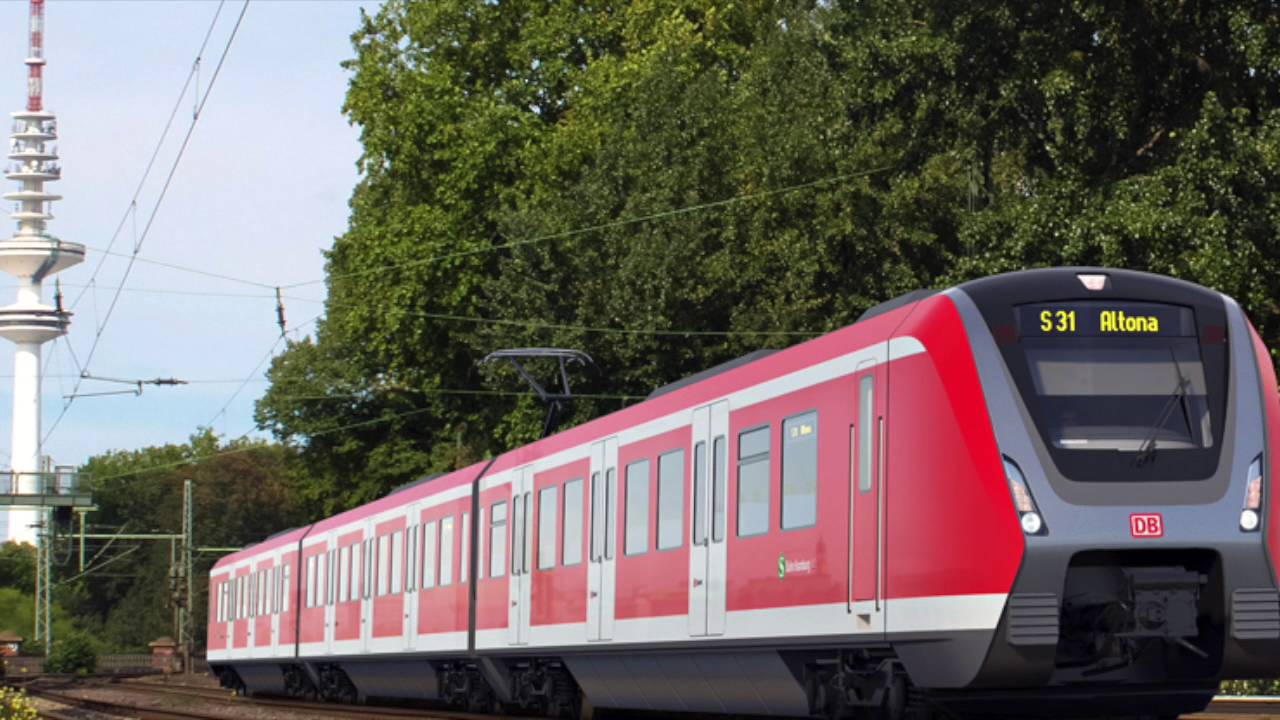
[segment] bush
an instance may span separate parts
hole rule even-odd
[[[1280,680],[1233,680],[1223,682],[1220,690],[1222,694],[1231,695],[1280,695]]]
[[[0,720],[37,720],[39,716],[35,708],[22,690],[6,687],[0,687]]]
[[[92,673],[96,667],[97,656],[93,646],[89,639],[82,635],[76,634],[56,643],[45,664],[45,671],[53,673],[82,674]]]

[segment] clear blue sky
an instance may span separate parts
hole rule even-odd
[[[253,0],[140,256],[277,285],[323,278],[323,252],[346,227],[350,192],[357,179],[358,133],[340,112],[349,76],[338,64],[352,55],[349,37],[358,24],[360,9],[376,2]],[[46,14],[45,107],[59,114],[63,179],[51,187],[66,198],[55,205],[51,233],[90,246],[87,262],[60,275],[68,303],[82,292],[121,219],[218,6],[217,2],[120,2],[48,0]],[[172,292],[270,294],[265,290],[140,263],[136,265],[87,369],[95,375],[123,378],[175,377],[200,382],[175,388],[147,388],[142,396],[78,398],[43,448],[60,464],[77,464],[102,451],[184,441],[198,426],[211,422],[218,433],[235,438],[252,427],[252,406],[265,388],[262,369],[254,370],[278,336],[274,298],[205,296]],[[76,379],[68,341],[83,363],[125,268],[125,259],[111,257],[76,308],[69,337],[45,346],[44,427],[47,433]],[[0,2],[0,110],[19,110],[25,103],[26,1]],[[138,204],[137,225],[140,234],[192,114],[195,99],[188,94]],[[11,417],[12,345],[0,340],[0,466],[7,467]],[[242,2],[227,0],[214,30],[199,75],[203,93]],[[288,324],[298,326],[322,312],[323,283],[290,292],[310,300],[286,300]],[[128,221],[114,248],[129,253],[136,237]],[[0,275],[0,305],[13,302],[13,279]],[[81,393],[124,389],[104,383],[84,382]],[[243,378],[253,376],[242,392],[220,413]],[[46,284],[46,302],[52,303],[52,282]]]

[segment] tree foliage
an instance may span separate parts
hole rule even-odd
[[[421,472],[455,467],[537,436],[542,414],[532,399],[444,392],[519,389],[518,381],[476,361],[499,347],[557,345],[587,350],[602,370],[574,378],[576,390],[632,396],[755,348],[781,346],[850,323],[866,308],[901,292],[1029,266],[1097,264],[1158,271],[1202,283],[1240,299],[1270,345],[1280,345],[1277,293],[1280,160],[1280,13],[1273,4],[1236,1],[1117,5],[1096,0],[1046,4],[987,0],[956,4],[937,0],[781,1],[642,0],[620,4],[591,0],[391,0],[355,31],[345,112],[362,133],[361,179],[352,196],[350,226],[328,253],[328,304],[314,340],[293,344],[273,365],[257,419],[280,438],[301,448],[308,496],[330,511],[372,498]],[[580,401],[573,422],[618,408],[616,398]]]

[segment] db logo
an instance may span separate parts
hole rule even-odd
[[[1130,527],[1132,538],[1160,538],[1165,533],[1161,514],[1130,514]]]

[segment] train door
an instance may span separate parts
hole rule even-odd
[[[689,632],[691,636],[722,635],[725,627],[725,596],[727,557],[725,539],[725,511],[727,468],[728,401],[722,401],[694,411],[692,434],[694,452],[693,456],[692,511],[693,515],[690,565]]]
[[[587,639],[592,642],[612,639],[615,612],[615,561],[618,499],[617,490],[617,463],[618,445],[616,437],[594,443],[591,448],[589,493],[591,510],[587,598]]]
[[[360,648],[361,652],[369,652],[373,635],[375,588],[377,561],[377,544],[375,534],[376,526],[373,519],[365,520],[361,541],[357,548],[361,555],[360,570],[361,577],[359,585],[361,599],[360,612],[361,617]]]
[[[422,584],[418,575],[422,565],[420,554],[422,543],[421,535],[422,531],[421,522],[423,508],[420,503],[410,506],[405,532],[404,610],[405,650],[412,650],[416,648],[418,636],[419,606],[418,587]]]
[[[532,508],[533,468],[528,466],[516,472],[512,482],[512,516],[511,580],[509,584],[510,604],[508,624],[510,645],[523,645],[528,643],[530,618],[532,550]]]
[[[854,633],[879,634],[885,630],[884,575],[884,537],[885,463],[887,391],[887,366],[885,362],[868,361],[856,369],[854,377],[855,422],[850,428],[849,507],[848,589],[847,608],[854,617]]]
[[[325,631],[324,644],[326,655],[333,652],[336,630],[336,623],[337,549],[337,533],[332,533],[326,540],[324,544],[325,551],[320,557],[319,563],[324,567],[319,574],[320,583],[318,585],[319,601],[324,604],[324,619]]]

